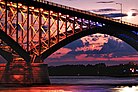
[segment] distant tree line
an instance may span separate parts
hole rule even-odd
[[[127,64],[122,64],[118,65],[108,66],[104,63],[101,63],[93,65],[87,64],[89,65],[80,65],[82,64],[76,65],[66,65],[56,66],[52,66],[48,67],[49,75],[52,76],[137,76],[138,74],[138,68],[137,70],[138,65],[133,63],[134,62],[130,62]]]

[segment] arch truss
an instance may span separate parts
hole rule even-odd
[[[7,44],[5,45],[8,45],[17,52],[17,54],[27,61],[32,62],[37,62],[37,60],[39,60],[38,62],[42,62],[41,60],[45,59],[45,57],[53,53],[49,53],[55,51],[60,48],[60,46],[61,48],[64,40],[64,44],[64,45],[78,38],[89,34],[84,34],[87,33],[93,33],[99,32],[114,35],[124,40],[132,45],[132,43],[128,42],[133,39],[133,45],[135,42],[136,46],[132,46],[135,47],[138,51],[138,26],[130,23],[124,22],[110,18],[85,11],[65,6],[46,1],[42,1],[40,2],[33,0],[0,0],[0,25],[1,31],[3,31],[6,37],[10,37],[11,41],[9,42],[3,39],[7,39],[2,36],[0,37],[2,43],[3,41]],[[97,31],[95,32],[94,29],[101,29],[103,28],[104,30]],[[112,29],[114,28],[114,30],[116,26],[117,28],[113,33]],[[111,29],[110,31],[104,32],[105,31],[109,29]],[[119,29],[124,31],[118,31],[118,28]],[[65,43],[66,39],[69,41]],[[130,40],[126,40],[126,39],[130,39]],[[22,51],[22,53],[19,52]],[[24,53],[24,55],[21,54]],[[79,35],[81,36],[76,36]],[[74,37],[75,39],[72,38]]]

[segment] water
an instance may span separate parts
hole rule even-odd
[[[101,84],[99,85],[103,84],[107,84],[110,85],[117,84],[115,85],[120,84],[138,84],[138,78],[134,77],[119,77],[121,78],[117,77],[113,77],[101,76],[51,76],[50,79],[51,83],[56,84],[90,84],[88,85],[93,84],[97,84],[95,85],[99,84],[97,85]]]
[[[138,92],[138,86],[131,86],[133,87],[125,86],[118,87],[110,86],[106,86],[102,85],[104,86],[96,85],[86,85],[88,86],[84,85],[76,85],[68,86],[59,85],[55,86],[51,86],[35,87],[31,87],[15,88],[2,88],[1,87],[0,92]]]
[[[114,77],[110,77],[102,76],[104,77],[98,76],[57,76],[51,76],[50,79],[52,83],[52,85],[48,86],[44,85],[40,86],[40,85],[36,87],[4,87],[0,87],[0,92],[138,92],[138,85],[135,84],[138,84],[138,79],[133,77],[121,78]]]

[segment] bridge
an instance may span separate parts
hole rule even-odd
[[[4,73],[3,71],[1,78],[1,82],[8,83],[44,83],[50,83],[49,81],[47,69],[47,65],[42,64],[46,58],[60,48],[73,41],[87,35],[98,33],[107,34],[119,38],[127,43],[131,46],[138,51],[138,25],[111,18],[93,13],[86,11],[58,4],[44,0],[0,0],[0,54],[9,62],[3,66]],[[13,76],[12,78],[8,76],[7,75]],[[42,73],[37,73],[40,72]]]

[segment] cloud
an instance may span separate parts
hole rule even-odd
[[[131,56],[136,55],[138,54],[136,50],[131,47],[131,46],[124,42],[119,42],[112,39],[110,39],[109,38],[108,43],[104,44],[104,45],[100,52],[102,54],[108,54],[112,53],[112,56],[110,56],[114,58],[115,57],[122,57],[127,56],[127,57]]]
[[[120,10],[112,8],[104,8],[106,9],[101,9],[93,10],[89,10],[87,11],[98,12],[111,12],[116,11],[120,11]]]
[[[100,59],[104,61],[105,60],[105,58],[103,59],[103,58],[96,58],[96,57],[89,56],[87,54],[80,54],[80,55],[76,56],[76,58],[78,61],[99,61]],[[107,59],[106,60],[107,60]]]
[[[117,38],[102,34],[95,34],[93,35],[87,36],[73,42],[65,46],[64,49],[59,49],[61,50],[54,53],[53,56],[47,58],[49,59],[45,60],[49,62],[47,63],[54,62],[72,62],[91,61],[104,61],[106,62],[110,60],[111,61],[132,61],[138,61],[138,52],[129,45],[126,43],[122,41]]]
[[[105,35],[101,34],[96,34],[92,35],[81,38],[83,45],[83,47],[78,47],[77,46],[76,51],[86,51],[84,52],[92,50],[93,52],[93,50],[97,50],[97,51],[101,50],[102,46],[103,44],[104,46],[104,42],[105,44],[108,40],[107,36],[106,38]]]
[[[49,58],[60,58],[65,55],[71,51],[73,51],[71,49],[67,48],[62,48],[60,49],[52,54],[52,55],[49,56]]]
[[[98,1],[100,2],[95,2],[98,3],[114,3],[116,1]]]
[[[123,61],[138,61],[138,56],[132,56],[134,57],[130,56],[132,57],[128,56],[116,57],[112,57],[112,54],[109,54],[108,57],[104,57],[106,56],[104,54],[100,54],[105,56],[103,57],[97,57],[89,56],[86,54],[81,54],[76,56],[77,61],[110,61],[108,60],[113,61],[120,61],[118,62]],[[100,55],[99,54],[99,56],[100,56]],[[110,57],[110,55],[111,55],[111,56]]]
[[[101,14],[101,15],[113,18],[122,17],[133,16],[137,16],[138,14],[138,13],[131,13],[131,16],[130,14],[122,13],[110,13],[108,14]]]
[[[136,57],[122,56],[124,57],[120,57],[110,58],[110,60],[115,61],[138,61],[138,56]]]
[[[137,16],[138,14],[138,13],[132,13],[132,16]]]
[[[101,15],[114,18],[118,17],[122,17],[129,16],[127,14],[123,13],[110,13],[108,14],[101,14]]]
[[[116,11],[120,11],[119,9],[114,9],[114,8],[105,8],[105,9],[87,10],[91,12],[94,12],[94,13],[99,13],[100,15],[107,16],[107,17],[116,18],[116,17],[137,16],[138,15],[138,9],[131,9],[132,11],[128,13],[121,13],[119,12],[119,13],[118,12],[116,13]],[[133,11],[133,12],[132,12]],[[113,12],[113,13],[112,12]]]
[[[138,9],[130,9],[136,12],[138,12]]]

